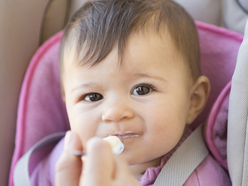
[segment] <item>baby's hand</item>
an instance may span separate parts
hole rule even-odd
[[[71,132],[70,136],[66,135],[65,146],[64,150],[60,159],[57,164],[56,175],[56,185],[61,186],[90,186],[124,186],[128,185],[133,186],[138,186],[139,184],[135,177],[131,173],[129,169],[128,165],[125,160],[118,155],[114,155],[112,152],[111,146],[106,142],[99,138],[91,138],[87,144],[87,155],[83,157],[83,161],[77,156],[73,155],[73,151],[78,150],[82,150],[82,146],[79,139],[75,133]],[[84,165],[83,172],[81,171],[82,163]],[[72,140],[68,140],[68,136],[72,138]]]

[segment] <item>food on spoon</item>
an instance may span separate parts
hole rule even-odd
[[[105,138],[102,139],[106,141],[111,145],[113,153],[117,154],[121,154],[124,150],[124,145],[121,141],[117,136],[109,136]]]

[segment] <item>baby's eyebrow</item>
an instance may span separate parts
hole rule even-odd
[[[165,79],[159,76],[155,75],[151,75],[144,73],[138,73],[133,75],[136,77],[141,78],[151,78],[161,80],[167,82]]]
[[[71,92],[73,92],[79,89],[86,88],[95,88],[100,89],[101,87],[102,86],[97,83],[93,82],[86,82],[88,83],[84,83],[77,86],[73,88],[72,88]]]

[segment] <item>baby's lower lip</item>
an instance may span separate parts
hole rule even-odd
[[[117,134],[113,134],[113,136],[117,136],[120,140],[128,138],[137,137],[138,137],[142,134],[140,133],[115,133]]]

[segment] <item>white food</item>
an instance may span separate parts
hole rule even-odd
[[[121,141],[117,136],[109,136],[105,138],[102,139],[106,141],[111,145],[113,153],[117,154],[121,154],[124,150],[124,145]]]

